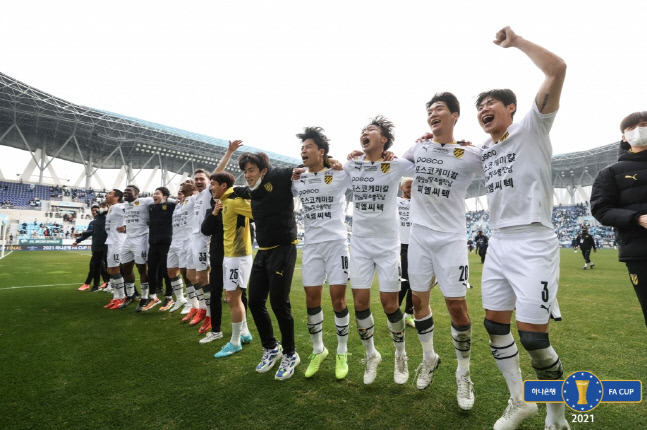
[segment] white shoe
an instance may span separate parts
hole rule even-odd
[[[365,365],[364,382],[367,386],[373,383],[376,377],[377,372],[377,368],[382,358],[380,353],[377,350],[374,355],[370,356],[366,356],[362,361]]]
[[[468,375],[461,376],[456,378],[457,384],[457,401],[460,409],[465,410],[471,410],[474,404],[473,384],[468,373]]]
[[[213,341],[219,339],[223,338],[223,334],[220,330],[220,332],[211,332],[211,331],[206,334],[206,336],[202,338],[199,342],[201,344],[205,344]]]
[[[432,383],[434,371],[439,367],[441,360],[439,355],[435,353],[435,359],[427,361],[423,359],[416,372],[418,375],[416,383],[417,388],[421,390],[426,388]]]
[[[189,313],[193,307],[191,301],[187,300],[186,301],[184,304],[184,307],[181,312],[182,315],[185,315]]]
[[[406,383],[409,377],[409,373],[407,363],[408,358],[405,353],[400,355],[396,354],[395,358],[394,377],[394,382],[401,385]]]
[[[508,399],[508,406],[501,417],[497,420],[493,426],[494,430],[515,430],[520,425],[522,421],[535,415],[538,411],[537,403],[532,403],[520,402],[520,404],[515,404],[512,399]]]
[[[182,297],[179,298],[170,309],[169,312],[175,312],[187,303],[187,299],[182,296]]]

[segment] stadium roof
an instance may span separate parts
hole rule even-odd
[[[38,148],[53,157],[102,169],[120,169],[127,164],[133,169],[153,168],[156,164],[171,172],[193,171],[197,167],[215,168],[227,148],[228,141],[118,114],[73,104],[27,85],[0,72],[0,144],[34,152]],[[265,151],[276,166],[292,166],[302,163],[299,159]],[[239,173],[238,167],[233,162],[227,169]],[[251,147],[246,148],[253,152],[261,150]]]
[[[198,167],[215,168],[225,151],[228,141],[106,111],[76,105],[41,91],[0,73],[0,144],[34,152],[39,149],[49,156],[85,165],[89,177],[99,169],[151,169],[158,165],[163,171],[176,173],[191,172]],[[572,189],[591,185],[598,171],[617,160],[619,142],[589,150],[557,155],[552,159],[552,174],[554,187]],[[302,163],[299,159],[265,151],[275,166],[294,166]],[[468,189],[468,198],[485,195],[483,179],[476,179]],[[227,170],[236,175],[240,173],[235,161],[228,164]],[[252,151],[260,151],[255,148],[247,147]]]

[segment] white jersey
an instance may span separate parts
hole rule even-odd
[[[142,237],[148,235],[149,231],[148,223],[149,219],[149,214],[148,207],[154,203],[153,197],[136,198],[133,202],[128,202],[124,203],[126,215],[126,234],[128,238]]]
[[[456,144],[442,144],[430,141],[417,142],[402,157],[415,163],[414,181],[412,185],[411,208],[411,222],[437,231],[466,234],[465,203],[467,189],[472,182],[476,173],[481,173],[481,158],[479,149],[469,146],[460,146]]]
[[[534,102],[532,108],[519,123],[512,124],[497,143],[489,139],[482,145],[482,163],[485,176],[485,189],[487,194],[491,229],[495,229],[539,223],[552,229],[553,188],[551,177],[551,166],[552,148],[549,135],[556,113],[541,114]]]
[[[344,224],[346,200],[345,195],[346,189],[350,187],[350,178],[345,171],[337,171],[329,169],[315,173],[307,171],[301,175],[300,179],[292,183],[293,192],[300,198],[303,208],[305,229],[304,244],[308,244],[347,239],[347,231]]]
[[[374,162],[364,161],[365,155],[345,163],[344,170],[350,175],[354,199],[353,206],[353,234],[366,237],[381,237],[398,238],[398,229],[397,196],[401,177],[412,175],[413,169],[413,163],[404,159],[395,159],[391,161],[378,161]]]
[[[194,194],[186,198],[184,202],[185,212],[183,213],[185,226],[186,230],[187,238],[191,235],[193,230],[194,208],[195,200],[198,194]]]
[[[409,239],[411,227],[410,216],[410,206],[411,200],[399,197],[398,196],[397,203],[399,219],[399,235],[401,244],[409,244]]]
[[[172,242],[179,244],[183,244],[189,235],[189,229],[187,225],[187,202],[185,199],[182,203],[178,202],[175,207],[172,218]]]
[[[110,206],[107,213],[105,223],[105,229],[107,233],[106,245],[120,245],[125,241],[126,234],[117,232],[116,228],[126,225],[125,220],[126,215],[125,212],[125,207],[123,203],[119,203]]]
[[[210,204],[212,197],[212,195],[208,188],[205,189],[194,196],[193,214],[192,225],[192,234],[201,234],[201,226],[206,216],[206,212],[209,207],[210,209]]]

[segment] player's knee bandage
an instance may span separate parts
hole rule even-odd
[[[487,332],[491,335],[506,335],[510,333],[510,324],[504,324],[492,321],[486,318],[484,321],[484,325]]]
[[[550,345],[549,338],[547,333],[539,333],[535,332],[519,331],[520,339],[530,356],[532,365],[536,373],[538,379],[543,380],[555,380],[560,379],[563,375],[563,369],[561,361],[555,351]]]
[[[396,311],[390,314],[386,314],[388,319],[391,323],[395,323],[403,319],[403,314],[401,310],[401,309],[398,308]]]
[[[433,332],[434,328],[434,322],[433,317],[431,314],[428,318],[421,320],[415,320],[414,323],[418,334],[424,334]]]

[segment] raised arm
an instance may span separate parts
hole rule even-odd
[[[525,53],[544,74],[545,78],[539,89],[535,101],[539,111],[544,114],[555,112],[559,107],[559,102],[566,72],[567,66],[563,59],[544,48],[519,36],[509,27],[505,27],[497,33],[494,43],[504,48],[515,47]]]
[[[233,141],[229,141],[229,145],[227,150],[223,156],[223,157],[216,168],[213,173],[224,171],[227,164],[230,160],[232,155],[236,150],[242,146],[242,140],[235,140]]]

